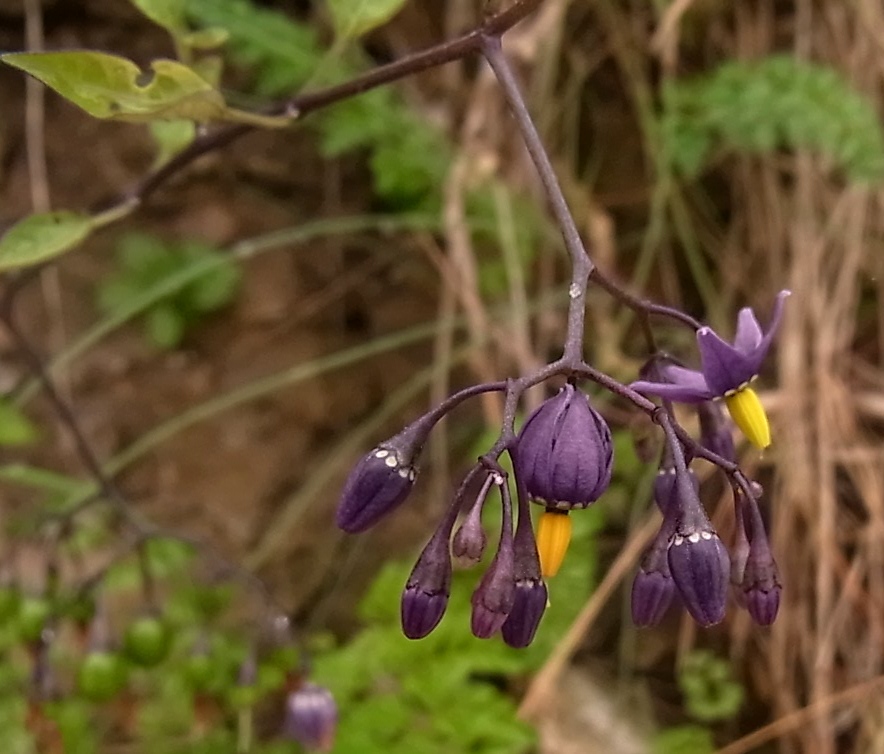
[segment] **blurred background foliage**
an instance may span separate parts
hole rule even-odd
[[[766,488],[771,532],[785,582],[783,613],[770,631],[756,628],[735,610],[720,628],[699,632],[675,611],[661,628],[637,633],[628,622],[628,585],[646,533],[652,469],[635,457],[649,430],[619,404],[605,405],[618,442],[615,484],[597,506],[575,518],[575,540],[534,645],[523,653],[470,637],[468,596],[476,573],[458,573],[448,614],[437,632],[421,643],[404,640],[398,626],[398,598],[413,561],[466,466],[493,439],[501,408],[492,397],[454,415],[432,440],[415,500],[371,535],[345,539],[333,530],[332,511],[347,468],[369,447],[460,385],[523,371],[559,353],[565,262],[530,166],[487,71],[470,59],[340,103],[285,131],[265,130],[197,163],[124,222],[95,232],[81,248],[46,270],[18,306],[106,463],[146,519],[212,544],[194,549],[160,538],[148,555],[171,644],[158,666],[141,668],[125,651],[124,635],[143,610],[142,572],[135,557],[117,558],[113,509],[92,509],[61,529],[46,521],[95,495],[50,407],[7,343],[0,340],[0,432],[5,530],[0,637],[0,721],[7,751],[283,752],[295,747],[277,735],[290,655],[267,647],[267,606],[253,585],[232,577],[219,560],[242,562],[260,576],[310,649],[313,677],[334,691],[341,709],[336,752],[623,752],[874,751],[881,738],[884,613],[883,343],[884,12],[876,0],[801,0],[795,4],[549,0],[506,39],[573,210],[598,265],[652,298],[684,309],[729,333],[737,306],[766,307],[781,287],[794,290],[776,364],[762,380],[777,439],[771,452],[743,458]],[[0,48],[103,49],[139,63],[176,56],[221,90],[228,105],[247,112],[301,90],[333,83],[477,25],[483,4],[242,0],[25,2],[0,0]],[[199,130],[186,120],[141,125],[98,123],[4,67],[0,82],[0,227],[34,211],[99,207],[189,143]],[[600,293],[591,295],[587,352],[599,367],[630,380],[644,357],[633,322]],[[81,604],[73,587],[98,570],[118,664],[83,684],[97,600]],[[730,504],[720,479],[703,478],[703,494],[712,515]],[[690,359],[690,341],[661,327],[661,342]],[[48,654],[37,648],[48,624],[54,631]],[[254,651],[254,674],[242,679]]]

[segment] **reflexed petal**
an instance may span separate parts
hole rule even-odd
[[[720,397],[748,382],[757,374],[754,361],[724,340],[707,326],[697,331],[697,340],[701,358],[703,373],[712,395]]]
[[[766,413],[755,391],[750,387],[746,387],[724,399],[729,412],[735,423],[751,443],[760,449],[768,447],[771,443],[771,436],[769,424]]]
[[[761,365],[769,350],[773,340],[776,335],[781,324],[784,308],[785,301],[792,293],[787,290],[783,290],[777,295],[774,308],[768,329],[759,343],[747,356],[753,375],[759,372]]]
[[[680,371],[694,375],[689,382],[683,381],[678,384],[647,381],[639,381],[631,383],[629,387],[640,393],[654,396],[682,403],[697,403],[712,399],[714,397],[701,373],[684,369]]]
[[[737,326],[734,341],[734,347],[743,353],[748,354],[758,347],[762,341],[763,333],[760,325],[753,311],[750,307],[744,307],[738,314]]]

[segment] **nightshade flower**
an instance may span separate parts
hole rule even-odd
[[[569,382],[553,397],[547,400],[528,417],[518,436],[515,459],[519,477],[531,501],[547,506],[547,512],[540,518],[537,538],[543,577],[553,576],[558,571],[570,541],[571,525],[567,513],[573,509],[586,508],[598,499],[611,483],[613,451],[610,429],[602,416],[590,405],[588,396]]]
[[[678,402],[697,403],[723,397],[731,417],[753,445],[764,448],[770,444],[770,430],[766,414],[751,384],[757,378],[762,364],[781,322],[785,299],[791,292],[783,290],[777,295],[774,311],[767,332],[763,332],[752,309],[747,306],[739,312],[735,337],[732,344],[725,341],[709,327],[701,327],[696,334],[701,361],[701,370],[692,370],[671,364],[661,365],[660,370],[665,382],[640,380],[630,386],[639,392]]]

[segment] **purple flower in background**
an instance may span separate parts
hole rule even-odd
[[[289,694],[286,703],[286,710],[284,724],[284,732],[287,737],[299,743],[309,751],[330,751],[333,745],[337,722],[337,706],[331,693],[325,688],[312,683],[305,683]]]
[[[723,397],[733,420],[752,443],[761,448],[770,445],[770,431],[767,417],[755,392],[750,386],[757,376],[781,322],[785,299],[791,294],[786,289],[777,295],[774,311],[767,332],[763,331],[752,309],[747,307],[739,312],[736,333],[732,344],[725,341],[709,327],[701,327],[696,334],[701,361],[701,370],[691,370],[672,364],[661,365],[660,371],[664,381],[639,381],[630,386],[639,392],[678,402],[697,403]]]

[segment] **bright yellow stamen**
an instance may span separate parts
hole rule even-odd
[[[541,572],[544,577],[552,577],[557,573],[565,557],[571,537],[571,521],[567,512],[548,510],[541,516],[536,537],[541,567]]]
[[[761,449],[768,447],[771,443],[770,429],[767,416],[758,396],[751,387],[747,386],[741,388],[734,393],[725,397],[725,403],[732,418],[738,427],[752,444]]]

